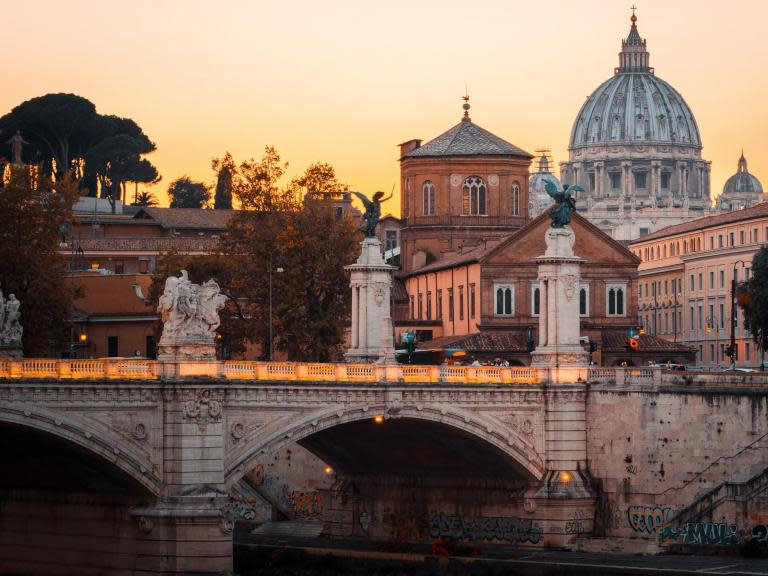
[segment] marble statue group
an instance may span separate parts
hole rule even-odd
[[[21,348],[21,344],[23,329],[20,323],[20,301],[16,298],[14,294],[10,294],[6,300],[0,289],[0,346],[7,347],[16,347]]]
[[[225,304],[227,297],[221,293],[218,284],[213,280],[209,280],[201,285],[195,284],[190,281],[186,270],[182,270],[180,276],[172,276],[167,278],[163,293],[159,300],[158,311],[161,315],[163,323],[163,332],[161,340],[161,345],[166,341],[178,342],[189,339],[213,341],[215,331],[220,325],[219,311]]]

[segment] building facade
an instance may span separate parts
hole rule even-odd
[[[646,42],[639,34],[633,12],[629,36],[622,41],[619,62],[613,76],[602,84],[589,96],[576,117],[570,137],[568,162],[561,163],[561,181],[580,185],[584,190],[577,199],[577,209],[592,222],[617,240],[628,241],[668,226],[704,216],[711,210],[710,187],[710,163],[702,158],[702,143],[695,116],[681,94],[658,76],[650,65]]]
[[[732,278],[739,282],[749,278],[752,259],[755,253],[768,242],[768,202],[753,207],[719,214],[671,227],[634,241],[629,247],[641,261],[638,282],[638,322],[650,334],[693,346],[697,350],[698,364],[706,366],[728,366],[731,359],[725,355],[725,349],[730,343],[732,319],[737,349],[737,366],[757,366],[762,356],[744,326],[743,315],[737,306],[732,315]]]
[[[439,260],[448,253],[477,246],[487,240],[498,239],[523,226],[527,219],[529,167],[533,156],[473,123],[469,115],[469,103],[464,103],[464,115],[459,123],[441,135],[423,145],[420,140],[410,140],[400,145],[402,229],[400,233],[402,271],[409,272]]]

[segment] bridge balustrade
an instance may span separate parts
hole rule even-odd
[[[459,383],[468,384],[525,384],[581,382],[586,381],[598,384],[640,386],[659,384],[661,380],[660,370],[651,368],[536,368],[532,367],[399,365],[236,361],[214,362],[207,375],[222,377],[229,380],[351,382]],[[153,380],[169,373],[163,369],[176,365],[194,369],[194,362],[167,363],[143,359],[33,359],[19,360],[0,359],[0,378],[111,379],[130,379]]]

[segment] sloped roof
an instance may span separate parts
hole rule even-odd
[[[163,228],[176,229],[192,229],[225,230],[229,221],[236,211],[232,210],[221,210],[186,208],[176,208],[144,207],[133,216],[136,220],[149,219],[158,222]]]
[[[690,353],[694,348],[680,343],[676,343],[653,335],[644,334],[639,336],[639,347],[638,352],[658,352],[681,353]],[[622,331],[603,331],[602,336],[602,348],[604,352],[627,352],[627,339],[626,332]]]
[[[407,154],[403,158],[454,156],[499,155],[510,156],[518,156],[526,158],[534,158],[531,154],[504,140],[475,124],[467,118],[437,137]]]
[[[639,238],[632,243],[633,245],[640,244],[650,240],[654,240],[690,232],[699,231],[704,229],[726,224],[734,223],[761,217],[768,217],[768,202],[764,202],[752,207],[734,211],[701,218],[684,223],[670,226],[648,235]]]
[[[484,353],[527,352],[525,335],[519,332],[493,331],[491,332],[479,332],[462,336],[452,336],[442,337],[419,343],[418,349],[442,348],[448,347],[461,349],[471,353]]]

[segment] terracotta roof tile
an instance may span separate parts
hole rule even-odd
[[[229,221],[236,211],[232,210],[224,210],[181,208],[165,208],[150,207],[141,209],[133,218],[139,220],[149,218],[159,223],[163,228],[180,229],[192,229],[225,230]]]
[[[494,353],[515,352],[526,352],[526,338],[521,332],[494,332],[482,332],[461,336],[449,336],[437,338],[419,343],[418,349],[443,348],[448,347],[461,349],[471,353],[479,353],[490,352]]]
[[[690,352],[693,348],[683,344],[677,343],[652,335],[645,334],[639,336],[640,345],[638,352],[678,352],[683,353]],[[623,352],[627,351],[627,336],[625,331],[604,331],[602,334],[602,348],[604,352]]]
[[[462,121],[447,131],[409,153],[402,158],[453,156],[491,155],[521,156],[527,158],[534,158],[531,154],[504,140],[470,121]]]

